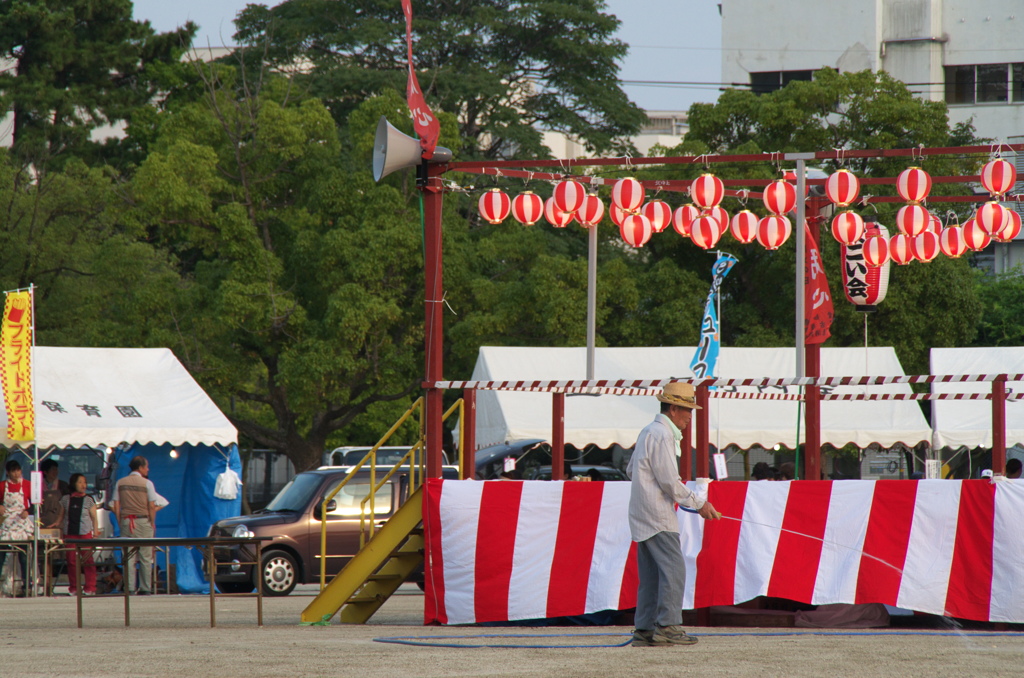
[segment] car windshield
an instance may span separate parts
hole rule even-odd
[[[297,475],[290,481],[284,487],[266,507],[264,511],[301,511],[305,509],[321,483],[320,475],[303,473]]]
[[[376,462],[378,466],[392,466],[399,462],[408,452],[409,447],[400,449],[378,449],[376,456]],[[369,449],[351,450],[346,453],[343,465],[352,466],[359,463],[368,453]],[[368,464],[365,468],[369,468]]]

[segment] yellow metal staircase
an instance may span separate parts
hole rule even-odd
[[[419,398],[336,488],[322,500],[321,515],[327,515],[328,503],[357,472],[365,467],[370,470],[371,486],[368,494],[361,504],[361,549],[328,584],[325,572],[327,542],[325,525],[321,524],[321,591],[302,613],[301,618],[304,624],[326,624],[340,611],[339,620],[344,623],[365,623],[373,615],[424,560],[424,542],[422,524],[423,483],[425,476],[423,398]],[[420,415],[420,439],[399,462],[386,470],[376,466],[376,452],[403,423],[418,411]],[[409,481],[409,497],[385,524],[378,529],[371,517],[376,514],[374,503],[377,492],[394,474],[407,469]],[[463,403],[461,399],[444,413],[442,422],[457,411],[462,415]],[[460,469],[463,463],[461,452],[463,448],[460,431]]]
[[[340,611],[339,620],[343,623],[365,623],[386,601],[415,569],[423,563],[422,504],[422,487],[416,491],[359,552],[304,610],[301,617],[303,622],[326,622]]]

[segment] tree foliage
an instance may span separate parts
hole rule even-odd
[[[147,22],[133,21],[131,0],[11,0],[0,4],[0,57],[14,64],[0,74],[0,106],[13,114],[13,150],[18,157],[37,166],[51,158],[58,159],[97,151],[98,144],[90,141],[90,133],[101,126],[128,121],[136,108],[151,105],[173,81],[167,77],[180,67],[178,61],[197,29],[191,22],[171,33],[156,34]]]
[[[623,139],[636,132],[646,116],[625,96],[617,77],[619,60],[626,54],[627,46],[613,37],[620,21],[605,12],[602,0],[434,0],[414,4],[415,65],[428,101],[434,108],[458,115],[462,158],[513,156],[523,158],[548,155],[542,144],[541,129],[563,132],[599,154],[621,146]],[[237,39],[259,53],[266,52],[274,65],[285,68],[308,62],[298,79],[329,106],[339,123],[366,98],[389,90],[404,92],[407,75],[404,18],[399,0],[286,0],[273,8],[251,4],[239,15]]]

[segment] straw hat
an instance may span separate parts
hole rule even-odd
[[[696,404],[695,391],[693,386],[688,383],[674,382],[670,382],[663,387],[663,392],[655,397],[661,402],[679,406],[691,409],[703,409]]]

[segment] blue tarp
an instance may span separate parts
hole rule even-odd
[[[233,444],[224,448],[204,445],[146,445],[134,444],[126,450],[118,450],[117,480],[130,474],[129,463],[134,456],[142,454],[149,462],[149,479],[153,481],[157,492],[169,500],[169,505],[158,511],[156,518],[156,537],[200,538],[207,536],[210,526],[216,521],[241,514],[241,487],[235,500],[218,499],[213,495],[217,476],[229,466],[241,477],[242,473],[241,461],[237,446]],[[173,546],[170,553],[170,562],[175,563],[177,587],[181,593],[209,593],[209,588],[202,571],[202,554],[199,550]],[[157,563],[165,573],[168,563],[160,556]],[[172,449],[177,452],[177,459],[171,456]]]

